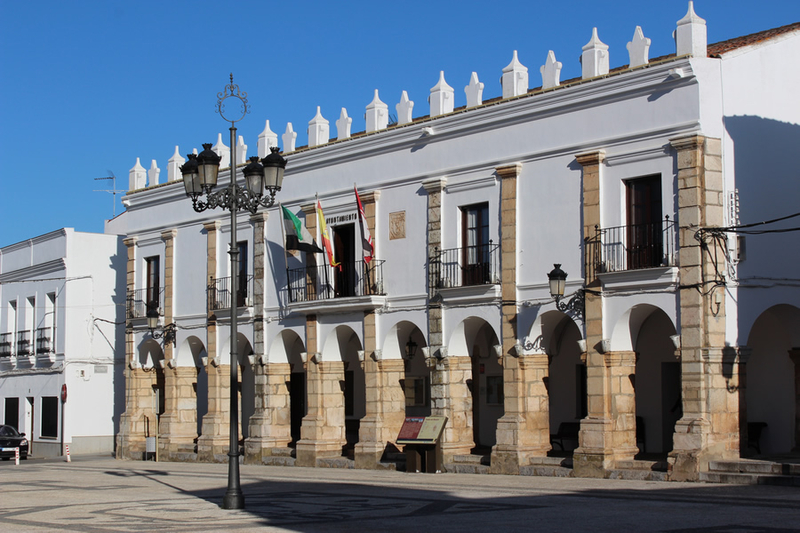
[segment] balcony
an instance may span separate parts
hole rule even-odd
[[[587,281],[591,281],[600,274],[677,266],[677,254],[675,245],[676,225],[667,215],[663,220],[657,223],[602,228],[595,226],[595,236],[586,243],[586,273]]]
[[[0,335],[0,357],[11,357],[13,354],[13,333],[5,333]]]
[[[245,277],[240,276],[238,282],[239,286],[236,291],[232,291],[231,282],[231,277],[220,278],[212,279],[208,288],[208,304],[209,310],[214,310],[229,309],[231,306],[231,298],[235,295],[237,307],[248,307],[252,305],[253,282],[254,278],[253,274]]]
[[[31,354],[31,330],[25,330],[17,332],[17,356],[26,356]]]
[[[49,354],[53,352],[52,332],[52,328],[48,327],[45,327],[36,329],[36,354],[39,355]]]
[[[157,289],[147,288],[142,288],[134,291],[128,295],[127,304],[127,308],[128,318],[146,318],[148,309],[154,308],[164,310],[164,288]]]
[[[311,302],[345,298],[385,295],[382,272],[384,261],[373,259],[369,264],[362,261],[343,263],[338,267],[331,267],[327,265],[309,265],[303,268],[288,270],[288,299],[290,303]]]
[[[474,246],[441,250],[437,248],[433,256],[429,260],[429,280],[431,291],[450,288],[500,284],[499,261],[499,245],[490,242],[486,245]]]

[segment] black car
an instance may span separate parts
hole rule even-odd
[[[0,425],[0,458],[6,460],[15,457],[15,448],[19,448],[20,459],[27,459],[29,446],[25,433],[18,433],[14,427],[6,425]]]

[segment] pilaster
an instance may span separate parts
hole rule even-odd
[[[291,380],[291,365],[287,363],[267,363],[259,366],[256,378],[256,411],[250,418],[249,435],[245,442],[245,462],[251,464],[261,464],[264,458],[273,455],[276,449],[285,449],[291,441],[291,413],[290,394],[288,384]]]
[[[161,457],[167,458],[171,461],[188,461],[196,459],[195,450],[195,440],[197,436],[197,420],[196,397],[193,387],[197,374],[195,367],[173,367],[167,366],[165,370],[165,379],[166,409],[160,420],[159,452]]]
[[[442,434],[442,443],[443,463],[451,462],[454,455],[469,454],[474,445],[473,424],[473,400],[468,384],[468,380],[472,380],[472,365],[470,356],[448,356],[441,359],[434,357],[429,360],[432,366],[431,377],[431,393],[432,401],[431,414],[435,416],[445,416],[448,420]]]
[[[138,459],[142,457],[145,449],[145,443],[143,435],[135,431],[136,421],[142,416],[138,408],[135,395],[137,388],[137,374],[134,370],[136,360],[135,345],[135,336],[132,328],[128,322],[125,331],[125,358],[126,366],[125,375],[126,379],[125,388],[125,411],[120,418],[120,428],[117,437],[116,453],[118,458]],[[126,290],[127,298],[126,321],[132,318],[135,281],[136,237],[131,237],[123,240],[127,252],[126,271]]]
[[[230,400],[230,387],[226,385],[226,380],[230,375],[230,365],[223,365],[217,366],[215,362],[209,361],[206,367],[208,379],[208,410],[202,420],[202,434],[198,439],[197,451],[199,460],[207,462],[226,462],[230,443],[229,427],[230,415],[228,408]]]

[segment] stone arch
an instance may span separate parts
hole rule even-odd
[[[745,394],[747,427],[750,434],[747,442],[742,442],[741,449],[745,455],[760,452],[764,455],[788,453],[800,444],[799,428],[800,374],[800,308],[787,304],[778,304],[763,311],[754,322],[748,336],[747,346],[751,350],[746,367],[746,390]],[[767,424],[761,428],[760,435],[756,435],[755,424]]]
[[[155,368],[162,369],[164,362],[164,352],[159,342],[152,338],[144,339],[139,346],[138,361],[142,368],[149,369]]]
[[[360,420],[366,415],[366,392],[365,373],[360,358],[363,354],[363,347],[357,333],[347,325],[339,325],[326,338],[321,354],[323,361],[342,361],[343,367],[340,383],[344,400],[345,445],[343,451],[347,456],[352,456],[359,437]]]
[[[404,371],[402,385],[405,398],[405,416],[431,416],[430,370],[424,356],[422,348],[426,347],[425,336],[417,325],[409,321],[400,321],[392,326],[384,339],[381,357],[385,359],[404,359]]]
[[[632,377],[635,397],[636,443],[641,454],[652,454],[663,456],[672,450],[675,423],[682,417],[681,378],[681,367],[672,338],[676,335],[676,328],[668,314],[659,307],[648,304],[637,304],[626,310],[614,326],[611,341],[611,351],[634,351],[636,355],[635,371]]]
[[[480,317],[470,317],[465,319],[455,328],[448,345],[447,357],[469,356],[471,364],[470,378],[466,379],[470,393],[469,401],[464,403],[467,411],[466,415],[471,419],[473,441],[475,446],[474,451],[486,454],[490,448],[496,444],[497,420],[504,415],[503,394],[503,371],[502,360],[498,355],[499,337],[491,324]],[[455,397],[451,401],[459,401]]]
[[[176,363],[180,367],[193,366],[196,370],[196,379],[193,385],[193,390],[196,407],[196,423],[198,436],[202,433],[202,419],[208,411],[208,376],[205,366],[204,361],[207,357],[207,352],[204,344],[201,339],[195,336],[190,336],[183,340],[183,341],[175,352]]]
[[[159,342],[151,338],[146,338],[139,346],[138,361],[144,371],[141,376],[145,382],[145,386],[139,389],[150,392],[144,392],[144,397],[140,398],[145,412],[145,436],[152,436],[158,433],[159,418],[166,411],[166,379],[164,371],[165,360],[163,351]]]

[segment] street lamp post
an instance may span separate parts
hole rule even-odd
[[[211,150],[211,144],[203,144],[204,150],[199,154],[188,154],[188,160],[181,168],[186,193],[192,200],[194,211],[199,212],[220,207],[231,212],[230,244],[231,292],[238,291],[239,257],[236,220],[239,209],[255,214],[259,207],[273,206],[276,192],[281,189],[286,160],[280,155],[277,147],[272,147],[270,154],[259,162],[258,157],[251,157],[250,162],[243,170],[246,187],[239,186],[236,181],[236,122],[242,120],[249,111],[246,93],[240,91],[230,75],[230,83],[218,94],[217,111],[223,119],[230,123],[230,186],[217,192],[211,192],[216,185],[221,158]],[[230,446],[228,454],[228,486],[221,506],[225,509],[244,509],[244,497],[240,486],[238,437],[239,429],[238,402],[238,300],[233,295],[230,304],[231,319],[230,332]],[[230,97],[239,100],[239,109],[226,109],[226,102]]]

